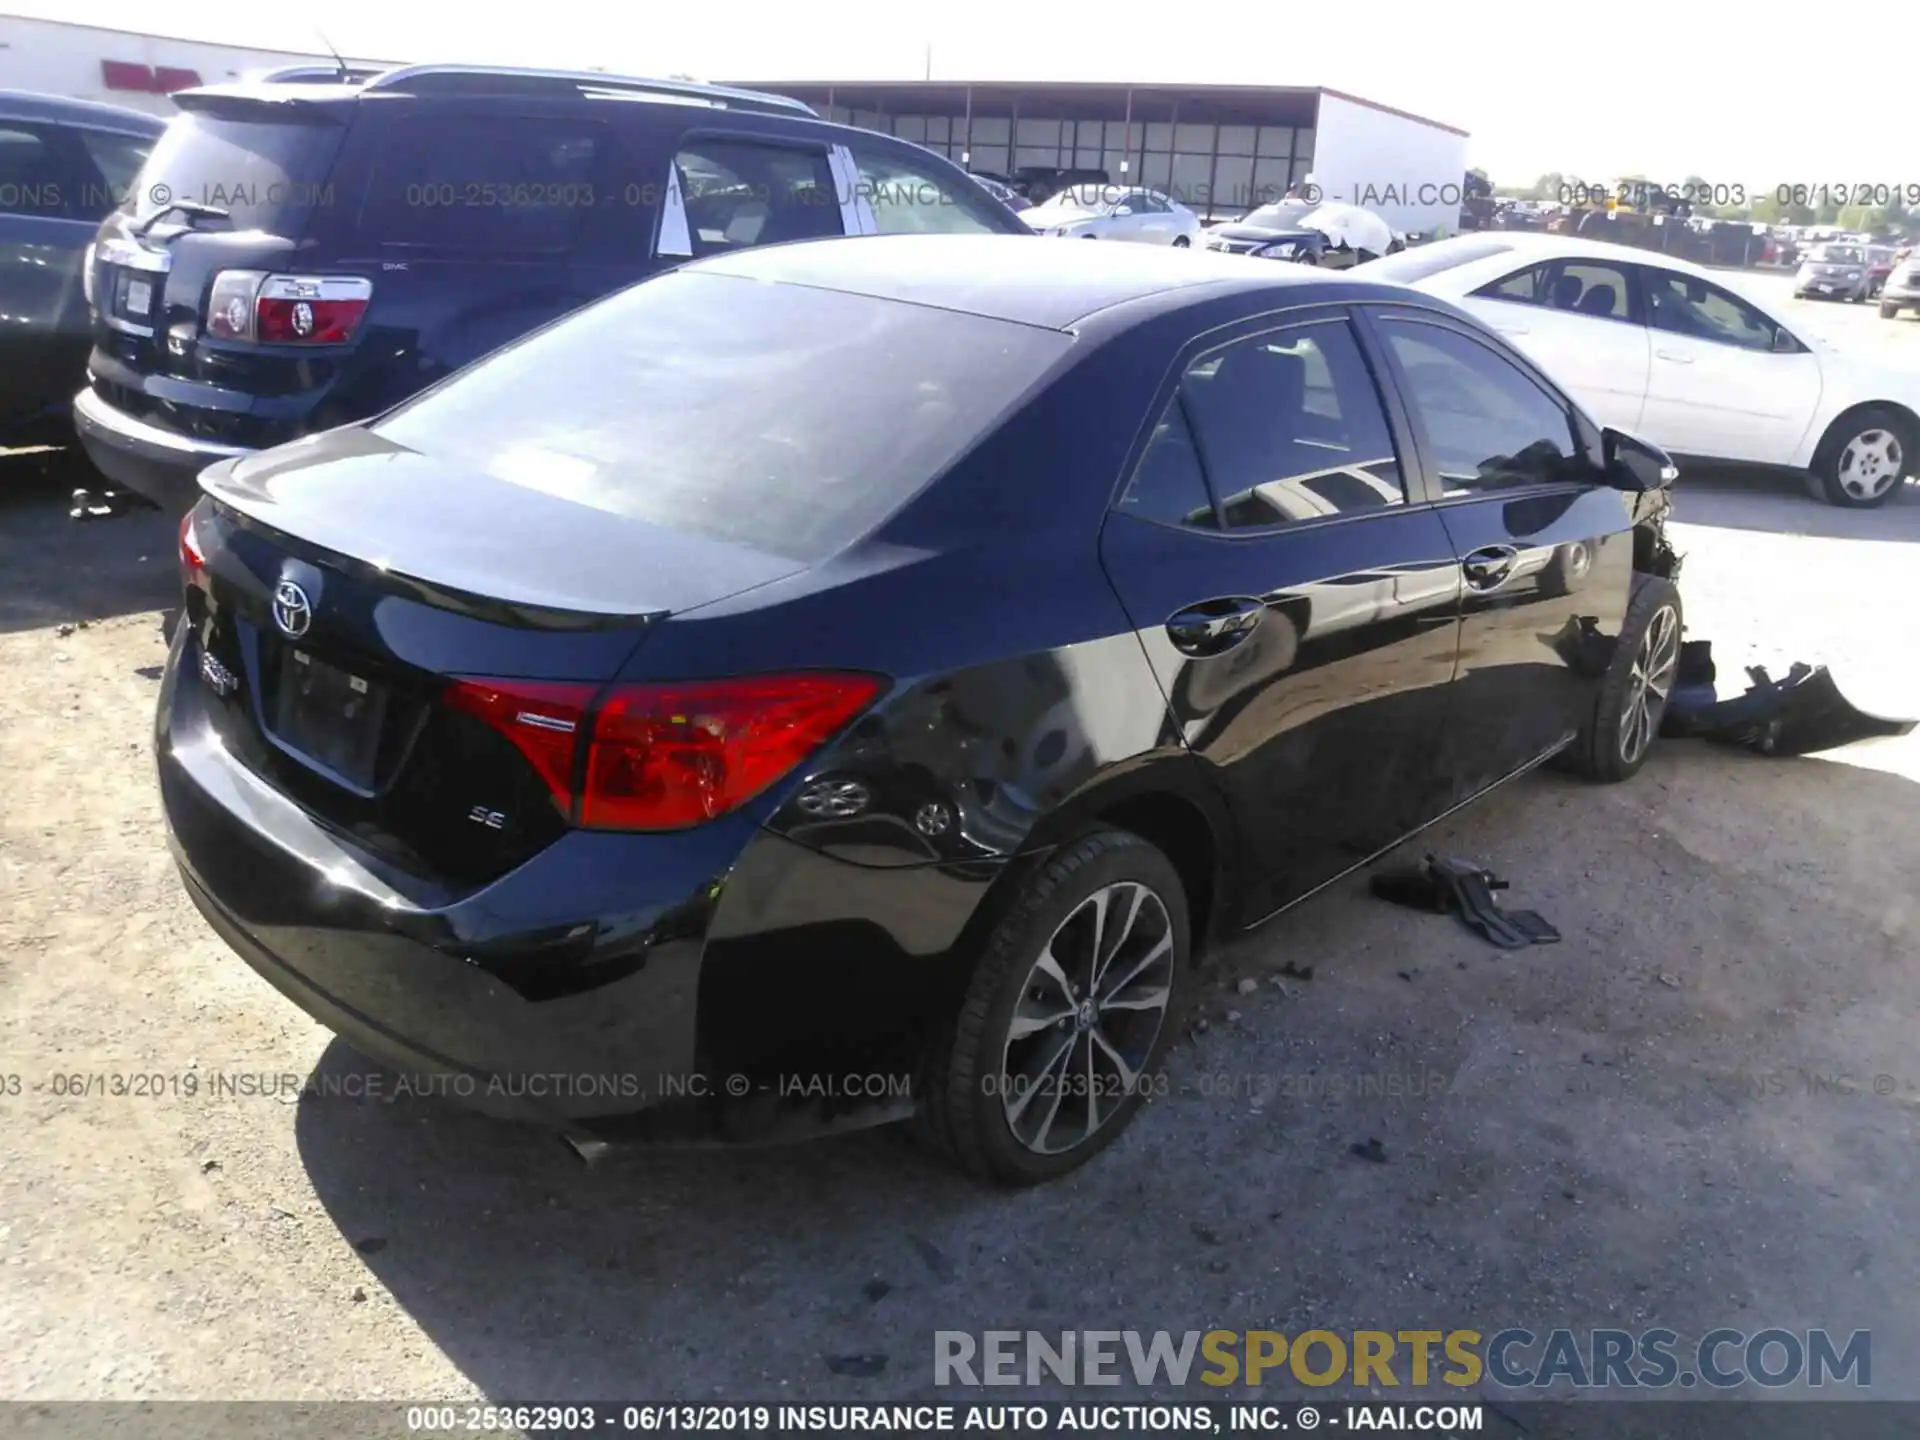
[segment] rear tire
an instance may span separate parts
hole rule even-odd
[[[1883,301],[1879,304],[1879,312],[1880,318],[1887,319],[1897,318],[1900,306]]]
[[[1062,847],[1029,878],[987,940],[956,1014],[930,1044],[921,1068],[916,1124],[922,1139],[975,1180],[1006,1186],[1029,1186],[1059,1177],[1090,1160],[1123,1132],[1150,1089],[1182,1008],[1191,965],[1188,906],[1178,874],[1160,850],[1131,832],[1099,828]]]
[[[1901,488],[1902,481],[1912,467],[1916,444],[1913,427],[1901,414],[1885,406],[1868,405],[1833,423],[1816,451],[1811,470],[1818,482],[1820,495],[1830,503],[1843,508],[1874,508],[1884,504]]]
[[[1171,243],[1172,248],[1190,248],[1190,238],[1184,235],[1174,237]]]
[[[1592,714],[1569,750],[1572,768],[1591,783],[1616,783],[1632,778],[1641,768],[1657,736],[1677,670],[1683,626],[1683,611],[1678,589],[1672,582],[1656,576],[1637,573],[1628,610],[1610,665],[1600,685]]]

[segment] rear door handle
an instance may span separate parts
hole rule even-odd
[[[1492,545],[1475,550],[1462,559],[1462,571],[1466,584],[1474,590],[1486,592],[1499,588],[1510,576],[1518,556],[1517,548],[1509,545]]]
[[[1525,335],[1529,333],[1528,327],[1509,325],[1496,325],[1496,329],[1499,333],[1507,335]]]
[[[1657,349],[1654,353],[1657,358],[1676,364],[1694,364],[1692,357]]]
[[[1166,630],[1175,648],[1188,656],[1205,657],[1222,654],[1239,644],[1254,630],[1266,609],[1265,601],[1252,597],[1227,597],[1197,603],[1178,612],[1166,621]]]

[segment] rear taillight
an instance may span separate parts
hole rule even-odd
[[[514,680],[460,679],[445,694],[449,707],[478,717],[517,746],[546,782],[558,806],[586,828],[669,831],[694,826],[729,812],[766,790],[810,756],[871,703],[883,683],[871,675],[808,672],[696,682],[616,686],[594,702],[595,687]]]
[[[183,582],[187,587],[198,588],[204,591],[208,584],[206,558],[197,536],[193,511],[189,510],[181,522],[179,533],[179,556]]]
[[[572,814],[576,747],[591,702],[600,687],[595,685],[514,680],[462,679],[453,683],[442,698],[448,707],[480,719],[515,745],[541,776],[563,813]]]
[[[293,345],[333,345],[349,341],[370,302],[373,284],[365,278],[285,275],[246,270],[230,270],[217,273],[210,288],[205,325],[206,333],[213,338]]]

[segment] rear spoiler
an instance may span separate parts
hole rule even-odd
[[[308,123],[345,124],[351,115],[350,101],[360,93],[357,86],[318,83],[310,85],[258,85],[240,84],[199,87],[175,92],[169,97],[182,112],[245,120]]]

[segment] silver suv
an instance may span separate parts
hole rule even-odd
[[[1879,313],[1882,318],[1896,318],[1903,309],[1920,309],[1920,249],[1916,249],[1893,265],[1879,296]]]

